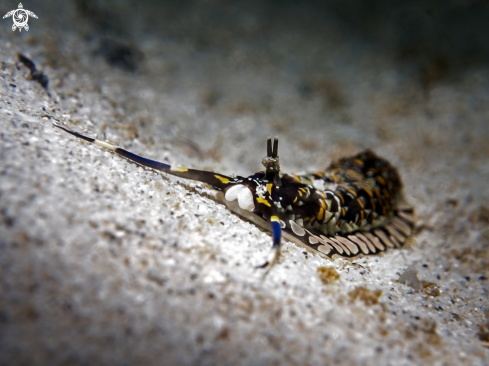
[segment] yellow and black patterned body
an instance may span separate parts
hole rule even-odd
[[[280,175],[280,185],[264,172],[259,172],[247,178],[238,177],[230,182],[237,184],[244,185],[251,190],[254,198],[254,213],[268,220],[273,216],[278,218],[282,229],[311,249],[330,256],[337,254],[345,256],[354,256],[360,254],[374,254],[389,247],[400,247],[412,232],[414,220],[411,209],[404,206],[402,196],[402,184],[396,169],[385,160],[376,156],[372,151],[367,150],[349,158],[344,158],[331,164],[325,171],[300,176],[288,174]]]
[[[81,139],[108,149],[137,163],[169,174],[210,184],[217,190],[224,193],[224,201],[229,208],[240,215],[272,231],[273,241],[271,255],[262,267],[274,265],[278,257],[282,236],[321,256],[371,254],[375,254],[388,248],[401,246],[412,233],[414,224],[413,210],[403,204],[401,181],[397,172],[388,162],[368,150],[349,158],[345,158],[333,163],[325,171],[304,175],[281,174],[278,153],[278,138],[274,139],[273,147],[270,137],[267,142],[267,156],[261,160],[266,169],[248,177],[230,177],[217,173],[173,166],[139,156],[109,143],[94,139],[73,131],[56,123],[55,126]]]

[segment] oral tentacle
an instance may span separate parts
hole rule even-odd
[[[117,154],[126,158],[143,166],[149,167],[166,173],[174,176],[197,181],[209,184],[218,189],[222,190],[228,187],[233,178],[221,174],[175,166],[142,157],[117,146],[103,141],[92,138],[71,130],[57,123],[52,123],[55,127],[59,128],[72,135],[83,140],[113,151]]]

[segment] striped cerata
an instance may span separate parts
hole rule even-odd
[[[344,158],[332,163],[326,170],[305,175],[281,174],[278,153],[278,137],[274,139],[273,146],[270,136],[267,142],[267,155],[262,161],[266,171],[260,171],[248,177],[230,177],[218,173],[173,166],[136,155],[115,145],[85,136],[56,123],[55,126],[77,137],[110,150],[138,164],[176,176],[209,184],[219,191],[217,195],[232,211],[272,232],[273,244],[270,255],[261,267],[270,267],[276,262],[280,252],[281,238],[287,239],[304,248],[311,253],[329,257],[336,255],[351,257],[359,255],[377,254],[389,248],[400,247],[413,232],[414,222],[414,210],[406,205],[402,196],[402,184],[396,169],[385,160],[377,156],[371,150],[365,150],[352,157]]]

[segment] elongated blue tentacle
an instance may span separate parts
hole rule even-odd
[[[174,166],[153,160],[145,158],[118,147],[109,143],[91,138],[69,129],[57,123],[53,123],[53,125],[76,137],[111,150],[124,157],[141,165],[155,169],[175,176],[207,183],[218,189],[222,190],[227,187],[229,182],[232,178],[217,173],[198,170]]]
[[[263,268],[267,267],[272,268],[277,261],[280,253],[282,230],[280,223],[280,219],[276,216],[272,215],[269,220],[272,232],[273,244],[269,256],[267,260],[264,264],[256,267],[259,268]]]

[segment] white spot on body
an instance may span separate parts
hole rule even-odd
[[[373,233],[388,247],[393,248],[394,246],[394,244],[392,242],[382,230],[374,230]]]
[[[115,150],[117,147],[108,143],[99,140],[95,140],[94,143],[95,144],[100,146],[111,150]]]
[[[365,242],[368,248],[371,253],[376,253],[376,249],[374,245],[367,237],[362,234],[364,233],[356,233],[356,235],[359,239],[363,240],[364,244]]]
[[[320,179],[318,179],[311,182],[313,183],[313,187],[318,190],[324,191],[325,189],[325,184],[324,180]]]
[[[376,248],[383,251],[385,248],[382,244],[379,239],[370,233],[368,232],[362,233],[373,243]]]
[[[343,254],[344,251],[341,245],[337,242],[336,243],[336,239],[331,237],[329,241],[340,255]]]
[[[244,187],[244,189],[240,190],[237,195],[238,203],[241,209],[252,211],[255,208],[253,200],[253,196],[251,191],[248,187]]]
[[[348,236],[348,238],[359,246],[361,250],[364,254],[368,254],[369,252],[369,250],[367,246],[364,242],[354,235],[352,235]]]
[[[332,246],[326,245],[321,245],[316,249],[321,252],[325,254],[329,254],[332,248],[330,247]]]
[[[291,220],[290,219],[289,223],[293,232],[298,236],[304,236],[306,232],[305,231],[302,227],[298,225],[295,221]]]
[[[354,255],[358,254],[359,250],[358,246],[353,242],[346,238],[345,237],[337,236],[336,239]]]
[[[315,237],[311,236],[309,236],[309,243],[312,244],[317,244],[319,242]]]
[[[243,185],[239,185],[239,184],[231,187],[227,190],[225,195],[225,199],[229,201],[233,201],[237,199],[238,195],[238,194],[242,189],[247,188]]]

